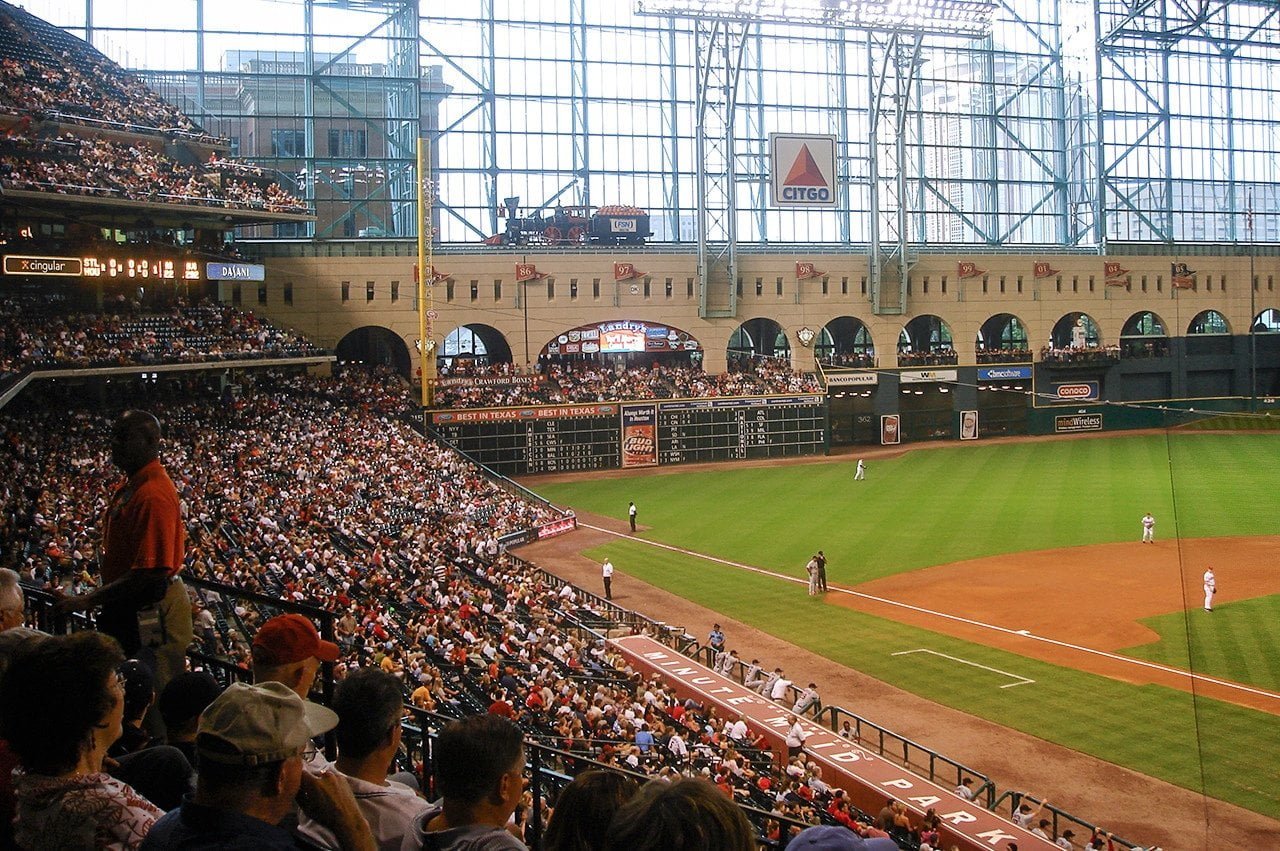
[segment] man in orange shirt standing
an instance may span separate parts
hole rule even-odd
[[[159,460],[160,422],[150,413],[131,409],[120,416],[112,430],[111,460],[127,477],[111,497],[104,521],[100,563],[101,585],[91,593],[61,600],[58,607],[62,612],[101,609],[97,619],[98,628],[118,640],[127,656],[143,661],[153,671],[156,691],[184,669],[184,654],[194,638],[190,599],[178,575],[183,565],[185,536],[177,491]]]

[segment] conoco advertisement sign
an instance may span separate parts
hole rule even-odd
[[[1100,395],[1099,383],[1095,381],[1083,381],[1079,382],[1054,384],[1054,394],[1059,401],[1088,401],[1097,400]]]

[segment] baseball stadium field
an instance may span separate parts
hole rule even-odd
[[[791,464],[679,468],[528,482],[544,497],[584,513],[624,521],[630,499],[639,507],[640,532],[587,551],[597,562],[609,557],[620,571],[924,698],[1274,818],[1280,818],[1280,761],[1275,757],[1280,699],[1280,520],[1274,482],[1280,481],[1280,432],[1185,431],[913,449],[890,455],[867,455],[867,480],[854,482],[854,456]],[[831,593],[810,598],[804,588],[804,564],[818,548],[826,552]],[[1203,610],[1202,574],[1211,565],[1218,579],[1212,614]],[[1156,517],[1155,544],[1141,544],[1141,517],[1148,511]]]

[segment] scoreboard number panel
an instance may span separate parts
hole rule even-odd
[[[463,452],[502,475],[511,476],[540,473],[585,471],[640,466],[770,458],[817,454],[825,452],[826,405],[823,396],[796,396],[684,400],[579,407],[431,412],[430,420],[436,432]],[[652,450],[639,439],[656,430]]]

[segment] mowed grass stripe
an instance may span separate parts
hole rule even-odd
[[[1280,595],[1271,595],[1216,606],[1212,615],[1195,608],[1185,613],[1173,613],[1145,619],[1141,621],[1161,636],[1158,642],[1125,649],[1124,653],[1133,657],[1183,668],[1280,692],[1280,632],[1275,628],[1280,622]],[[1192,637],[1188,651],[1188,628]]]
[[[868,480],[854,483],[852,460],[816,464],[706,470],[533,485],[538,492],[560,505],[624,520],[628,500],[636,500],[647,536],[677,546],[775,570],[798,570],[817,547],[826,550],[836,582],[855,583],[937,564],[1010,553],[1139,539],[1139,519],[1148,509],[1157,516],[1157,538],[1274,534],[1277,529],[1273,483],[1280,475],[1280,435],[1178,434],[1156,435],[922,450],[868,464]]]
[[[681,596],[730,617],[747,622],[834,661],[937,702],[1199,792],[1201,752],[1211,769],[1207,772],[1205,793],[1280,819],[1280,805],[1272,791],[1280,781],[1280,767],[1274,759],[1275,716],[1159,686],[1137,686],[934,633],[809,598],[802,586],[623,539],[588,552],[597,561],[609,557],[620,571],[661,587],[677,589]],[[926,648],[1037,681],[1033,684],[1001,689],[1009,678],[937,657],[892,654]],[[628,605],[625,575],[615,582],[615,595]],[[895,718],[870,718],[893,729]]]

